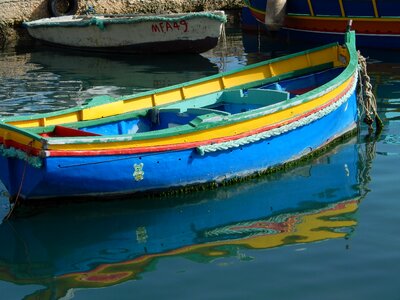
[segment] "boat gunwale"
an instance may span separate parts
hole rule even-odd
[[[218,21],[222,23],[227,23],[227,18],[225,12],[221,10],[214,10],[216,11],[192,12],[193,13],[156,14],[146,15],[148,14],[114,15],[93,14],[91,15],[66,16],[47,18],[24,22],[22,24],[24,28],[33,29],[47,27],[45,28],[56,27],[79,27],[98,26],[100,21],[102,25],[123,24],[133,24],[145,22],[152,22],[163,21],[176,22],[184,20],[203,18]]]

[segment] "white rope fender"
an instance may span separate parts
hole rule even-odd
[[[349,99],[354,92],[357,86],[358,78],[358,73],[356,72],[352,85],[348,91],[337,101],[313,114],[292,123],[260,133],[249,136],[232,141],[219,143],[197,147],[196,149],[199,154],[202,155],[209,152],[213,152],[227,150],[232,148],[236,148],[241,146],[267,139],[271,137],[280,135],[287,132],[309,124],[324,117],[337,109]]]

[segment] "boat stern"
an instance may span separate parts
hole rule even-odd
[[[8,192],[10,201],[18,197],[24,198],[28,198],[32,192],[41,181],[43,177],[42,172],[42,168],[33,167],[32,163],[27,160],[23,160],[19,158],[11,157],[7,157],[2,154],[0,156],[0,179],[3,184]]]
[[[1,123],[0,126],[0,179],[12,199],[18,196],[24,197],[27,196],[40,181],[43,176],[41,176],[43,169],[43,158],[40,157],[40,150],[43,146],[41,141],[37,139],[33,139],[33,134],[9,124]]]

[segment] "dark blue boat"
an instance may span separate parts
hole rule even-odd
[[[299,41],[309,41],[317,43],[323,43],[335,41],[341,41],[350,20],[352,20],[352,28],[356,31],[357,37],[357,47],[396,49],[400,49],[400,2],[392,0],[326,0],[322,1],[318,0],[244,0],[247,7],[245,11],[243,20],[245,29],[251,27],[255,28],[254,23],[249,16],[248,10],[258,22],[266,27],[267,30],[272,28],[275,23],[281,28],[282,33],[288,36],[290,40]],[[284,18],[280,19],[274,13],[275,6],[280,7],[286,2]]]

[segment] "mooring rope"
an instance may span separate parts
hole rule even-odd
[[[25,161],[22,175],[21,180],[17,194],[15,198],[15,201],[7,215],[6,214],[5,220],[7,220],[13,215],[14,209],[18,206],[21,192],[22,191],[22,187],[25,179],[27,165],[28,165],[27,161]]]
[[[220,71],[224,72],[225,71],[226,71],[228,47],[227,44],[226,31],[225,24],[222,24],[221,29],[220,37],[221,49],[221,64]]]
[[[21,180],[17,194],[13,205],[8,213],[5,218],[5,220],[8,220],[12,215],[16,207],[18,206],[22,189],[25,178],[27,166],[29,163],[28,159],[27,161],[26,159],[25,161],[21,178]],[[34,140],[33,140],[27,145],[31,148],[34,141]],[[32,154],[30,152],[26,154],[29,156]]]
[[[370,78],[367,72],[367,62],[366,58],[361,55],[360,51],[358,51],[359,75],[359,84],[358,97],[359,106],[361,110],[361,115],[364,115],[364,121],[368,126],[371,133],[373,130],[373,124],[375,118],[376,125],[376,129],[379,133],[384,126],[382,121],[379,116],[377,110],[377,105],[376,98],[372,91],[372,85],[370,81]]]

